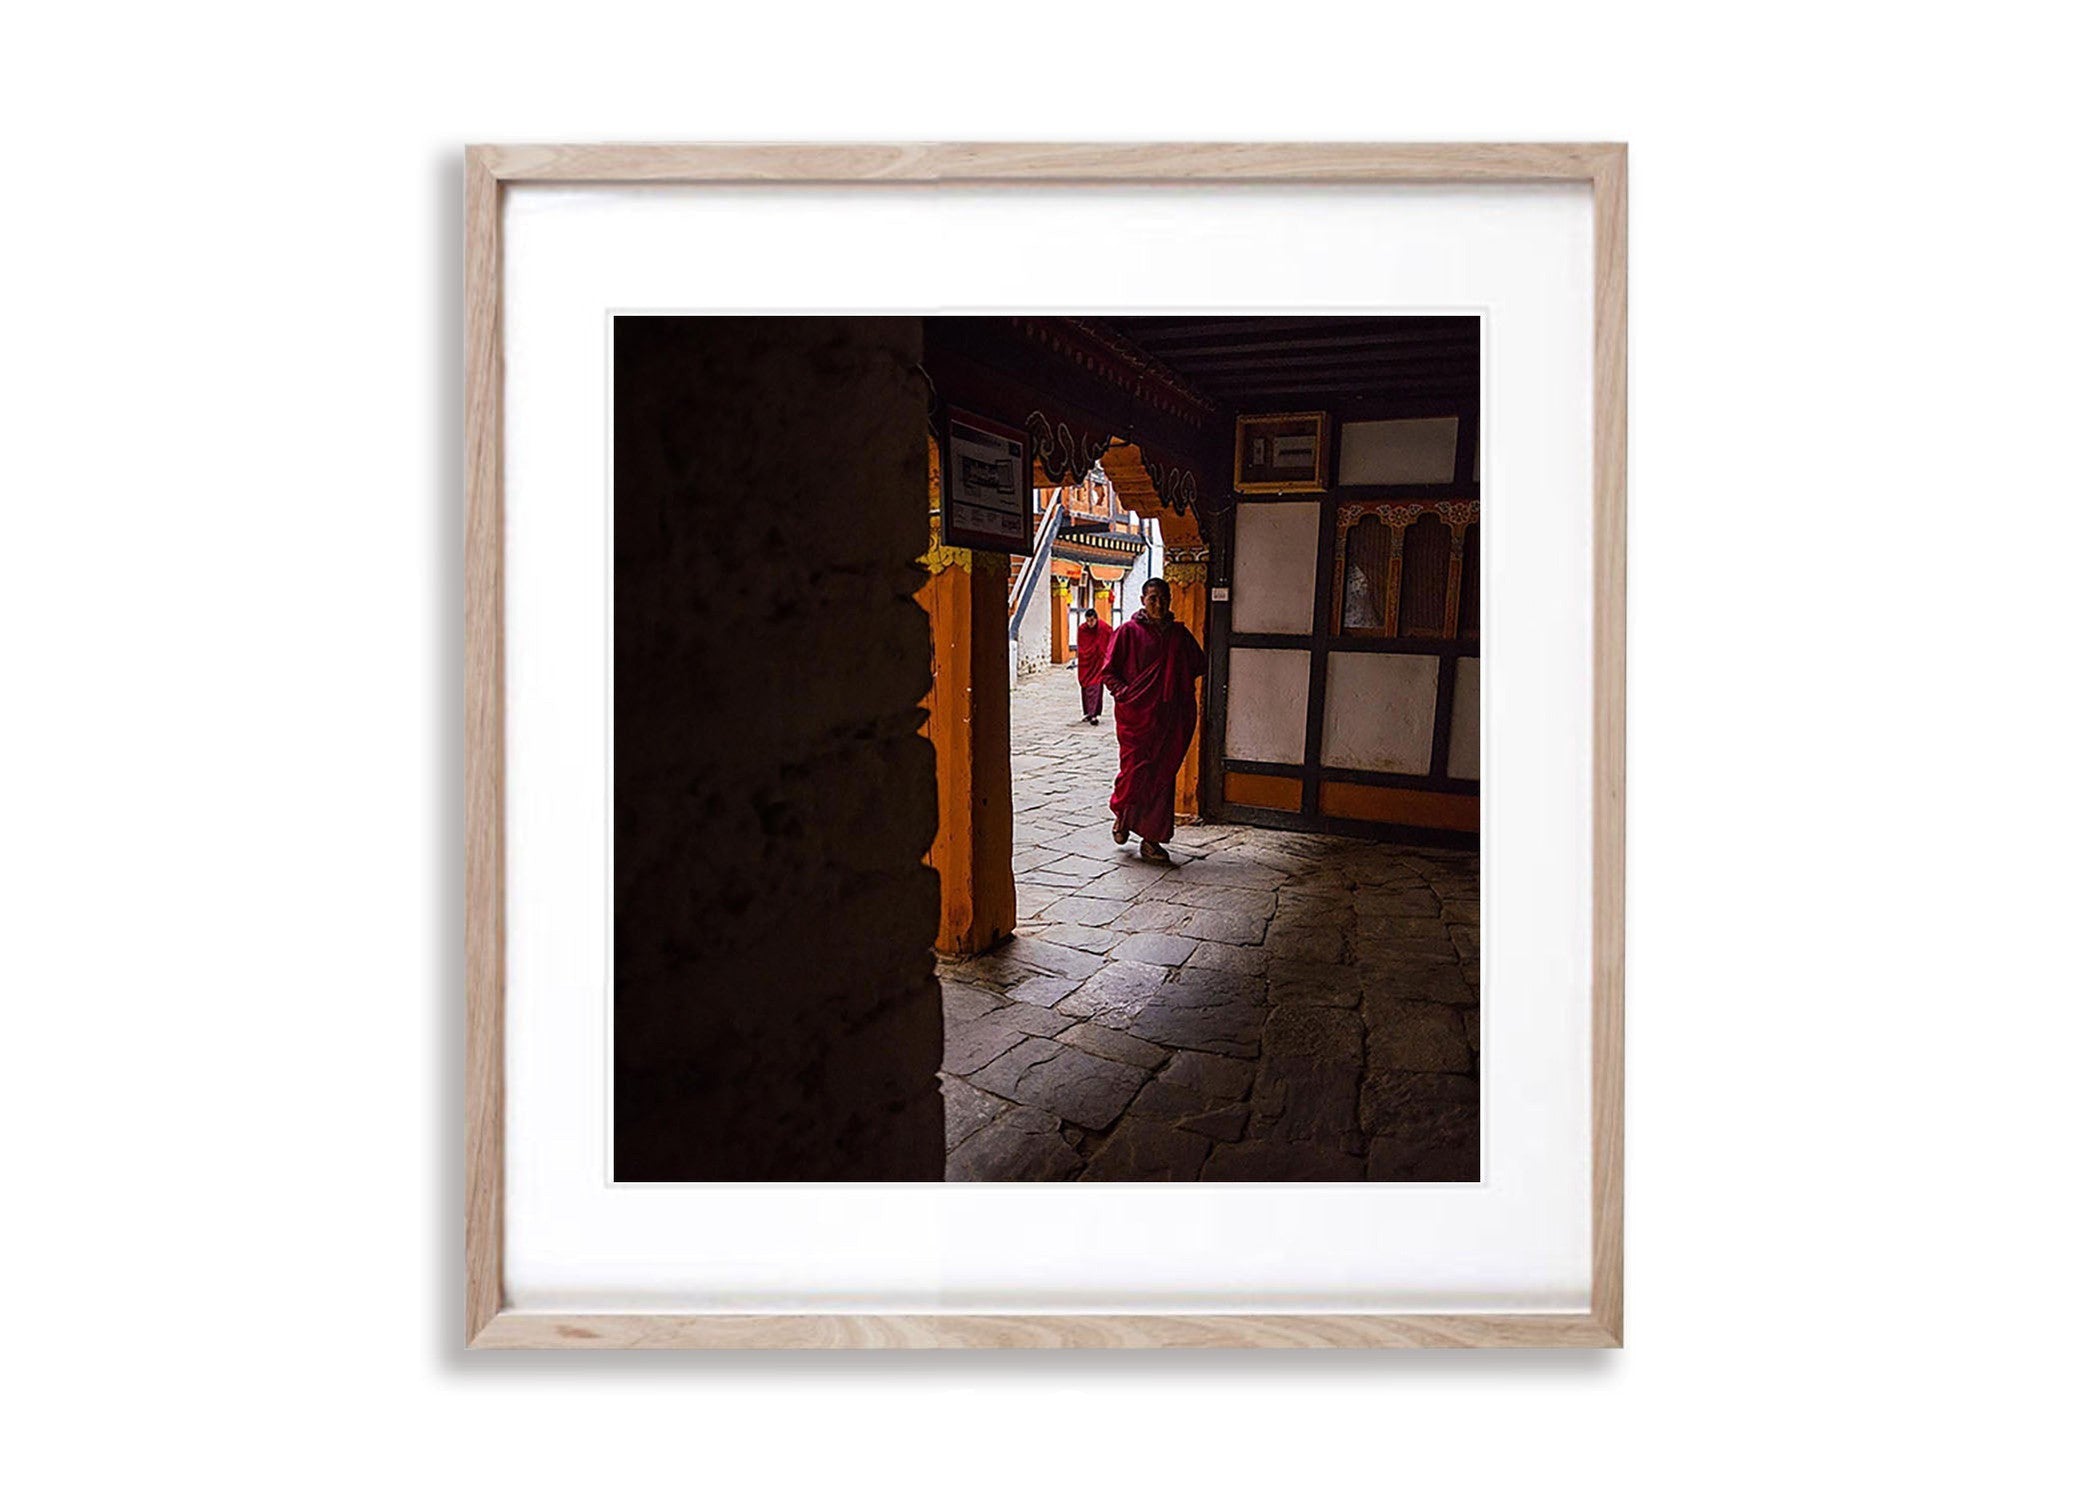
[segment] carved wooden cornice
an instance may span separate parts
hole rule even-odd
[[[935,413],[942,404],[1022,426],[1028,431],[1040,485],[1082,484],[1113,443],[1128,443],[1141,451],[1145,479],[1142,486],[1119,481],[1118,490],[1150,489],[1142,498],[1151,508],[1194,518],[1206,529],[1205,492],[1225,493],[1214,465],[1229,441],[1225,416],[1169,372],[1125,350],[1075,319],[1009,316],[926,318],[923,369]],[[1119,480],[1133,477],[1125,467]]]
[[[1082,485],[1114,440],[1114,434],[1105,432],[1076,431],[1065,421],[1054,422],[1039,409],[1028,413],[1024,424],[1029,436],[1035,462],[1052,483]]]
[[[1171,369],[1105,328],[1077,318],[1018,317],[1013,320],[1026,336],[1051,348],[1054,352],[1136,400],[1156,408],[1193,427],[1204,428],[1221,419],[1219,408]]]
[[[1338,507],[1337,526],[1343,531],[1366,515],[1375,515],[1393,529],[1401,531],[1425,514],[1434,513],[1457,536],[1480,519],[1480,503],[1476,501],[1347,502]]]
[[[1144,465],[1154,489],[1162,503],[1178,513],[1187,514],[1196,509],[1199,490],[1197,478],[1192,470],[1147,459]]]

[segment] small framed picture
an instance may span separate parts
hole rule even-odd
[[[1326,490],[1328,471],[1328,415],[1322,411],[1243,416],[1237,419],[1234,473],[1234,489],[1248,493],[1316,492]]]
[[[949,416],[946,462],[943,466],[943,538],[947,546],[1029,555],[1033,545],[1031,465],[1027,433],[1020,428],[959,411]]]

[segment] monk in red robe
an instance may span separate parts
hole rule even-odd
[[[1097,724],[1102,710],[1102,679],[1111,631],[1101,623],[1096,610],[1088,608],[1077,631],[1076,672],[1081,690],[1083,718],[1088,724]]]
[[[1164,846],[1173,835],[1175,781],[1196,725],[1195,681],[1206,670],[1203,648],[1171,612],[1169,586],[1156,577],[1143,585],[1143,611],[1113,632],[1104,672],[1104,683],[1115,699],[1120,763],[1110,802],[1115,842],[1124,844],[1132,830],[1140,836],[1140,856],[1152,862],[1171,862]]]

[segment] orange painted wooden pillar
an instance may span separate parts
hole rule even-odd
[[[926,860],[938,873],[941,885],[940,922],[933,946],[944,955],[965,956],[984,951],[1015,930],[1016,906],[1012,835],[1013,817],[1008,676],[1007,589],[1011,563],[1005,555],[940,547],[937,534],[923,561],[929,573],[915,596],[929,617],[932,645],[932,687],[921,703],[928,715],[921,731],[934,744],[939,823]]]
[[[1068,585],[1064,579],[1052,577],[1049,607],[1050,657],[1052,665],[1061,665],[1070,657],[1069,624],[1068,616],[1069,604]]]
[[[1207,650],[1208,548],[1200,546],[1169,546],[1164,574],[1170,588],[1170,604],[1174,614]],[[1175,811],[1177,819],[1188,820],[1200,815],[1199,772],[1207,731],[1205,712],[1208,674],[1197,681],[1197,728],[1176,780]]]
[[[1091,605],[1096,611],[1101,621],[1105,624],[1113,619],[1113,586],[1101,584],[1096,587]]]

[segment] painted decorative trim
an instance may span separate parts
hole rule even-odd
[[[1175,468],[1147,459],[1143,465],[1160,500],[1176,513],[1187,514],[1197,505],[1197,483],[1193,473],[1187,470]]]
[[[1461,535],[1465,527],[1478,522],[1480,515],[1480,501],[1436,501],[1432,502],[1347,502],[1338,507],[1337,524],[1343,531],[1367,514],[1374,514],[1395,530],[1402,531],[1421,515],[1433,512],[1456,534]]]
[[[1112,442],[1112,436],[1095,437],[1087,432],[1074,433],[1068,425],[1060,422],[1053,426],[1040,410],[1030,413],[1023,424],[1028,434],[1036,463],[1052,481],[1076,485],[1084,483]]]
[[[970,571],[974,569],[974,558],[981,554],[1001,570],[1010,567],[1010,554],[988,552],[979,554],[975,549],[951,547],[943,544],[940,513],[936,508],[931,514],[929,548],[916,561],[930,575],[936,575],[952,567]]]
[[[1053,425],[1040,410],[1029,413],[1024,424],[1030,440],[1036,464],[1053,484],[1083,485],[1104,454],[1117,440],[1134,441],[1126,434],[1113,434],[1097,438],[1092,432],[1075,432],[1062,421]],[[1145,472],[1161,502],[1176,513],[1187,514],[1197,507],[1198,485],[1194,471],[1147,459],[1143,460]]]
[[[1165,547],[1162,574],[1171,585],[1201,588],[1208,586],[1210,549],[1207,545],[1174,545]]]
[[[973,570],[974,564],[973,559],[979,554],[973,550],[946,546],[935,543],[918,561],[929,574],[935,575],[950,568],[959,568],[965,571]],[[1007,560],[1005,554],[987,553],[1003,562]]]

